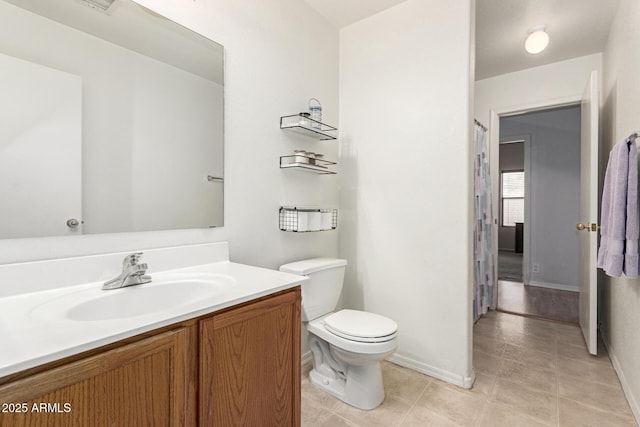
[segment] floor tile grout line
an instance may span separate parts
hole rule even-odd
[[[425,385],[422,390],[418,395],[418,396],[413,402],[411,406],[411,408],[412,408],[417,405],[418,402],[423,395],[429,387],[432,384],[433,380],[431,377],[425,376],[428,378],[428,382]]]
[[[486,413],[488,409],[489,402],[497,381],[497,377],[494,376],[493,382],[487,394],[484,395],[483,409],[481,415],[480,419],[478,423],[478,426],[482,426]]]
[[[519,415],[529,420],[537,422],[537,423],[546,425],[551,427],[552,423],[548,421],[531,414],[526,413],[518,411]],[[506,403],[494,400],[489,402],[508,411],[514,411],[513,407]]]
[[[431,382],[430,380],[425,386],[408,410],[405,414],[399,425],[402,426],[406,420],[408,416],[413,410],[416,407],[417,403],[425,392]]]
[[[574,399],[572,399],[568,397],[562,396],[562,399],[570,401],[589,408],[598,412],[609,415],[612,415],[619,418],[624,418],[624,416],[621,416],[618,412],[609,410],[590,404]],[[632,418],[633,416],[629,408],[629,414]],[[557,398],[560,399],[560,396]]]
[[[357,427],[363,427],[365,426],[360,426],[362,425],[344,417],[332,410],[330,412],[337,417],[342,420],[349,424],[353,425]]]
[[[501,377],[497,377],[497,380],[501,380],[499,381],[509,383],[513,385],[526,388],[528,391],[532,392],[546,395],[550,397],[553,397],[557,395],[557,393],[549,392],[547,389],[546,391],[532,386],[525,381],[520,381]]]

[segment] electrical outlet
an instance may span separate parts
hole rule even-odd
[[[532,268],[532,272],[535,273],[539,273],[540,271],[540,267],[539,263],[533,263]]]

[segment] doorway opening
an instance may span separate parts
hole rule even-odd
[[[580,104],[571,104],[499,116],[498,183],[497,223],[498,263],[497,309],[506,312],[577,324],[579,320],[579,277],[578,262],[579,254],[578,237],[574,225],[579,213],[580,167],[580,131],[581,121]]]

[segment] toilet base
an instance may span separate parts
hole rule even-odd
[[[345,379],[334,375],[326,375],[321,372],[315,367],[309,372],[309,377],[312,384],[350,405],[363,410],[369,410],[377,408],[385,399],[380,361],[363,365],[348,365]]]

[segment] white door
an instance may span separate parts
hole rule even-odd
[[[597,255],[597,224],[598,178],[598,138],[599,132],[598,125],[599,107],[597,71],[593,71],[588,81],[583,94],[581,105],[581,154],[580,177],[580,215],[577,226],[579,238],[579,321],[589,353],[597,355],[597,273],[596,269]]]

